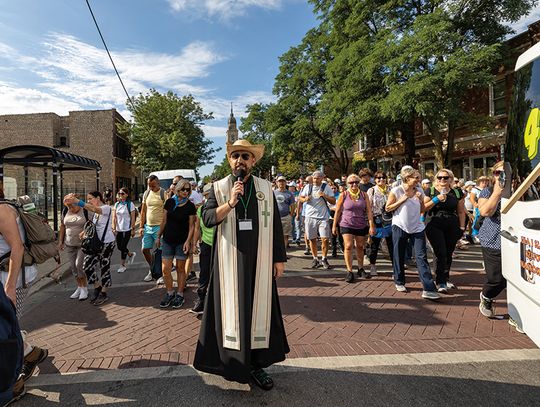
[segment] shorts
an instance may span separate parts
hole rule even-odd
[[[364,236],[368,235],[369,231],[369,227],[366,227],[361,229],[351,228],[340,226],[340,232],[343,236],[345,234],[350,234],[356,236]]]
[[[158,233],[160,228],[160,225],[151,226],[149,225],[145,225],[144,228],[144,232],[142,240],[142,249],[153,249],[155,245],[156,241],[158,237]]]
[[[292,234],[292,219],[290,215],[285,215],[287,216],[281,217],[281,222],[284,236],[291,236]]]
[[[318,219],[306,217],[305,220],[305,230],[306,236],[308,240],[312,240],[317,238],[317,233],[322,238],[329,238],[331,235],[331,230],[330,223],[328,219]]]
[[[162,255],[162,259],[166,259],[168,260],[172,259],[181,260],[186,260],[188,256],[184,253],[183,248],[185,241],[177,245],[172,245],[168,243],[164,240],[162,240],[161,243]]]

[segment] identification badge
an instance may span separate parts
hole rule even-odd
[[[252,224],[252,220],[250,219],[240,219],[239,222],[239,230],[242,231],[249,231],[253,230]]]

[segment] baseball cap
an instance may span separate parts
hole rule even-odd
[[[433,182],[429,179],[423,179],[421,183],[423,184],[425,183],[429,183]]]
[[[296,187],[296,183],[293,181],[292,181],[288,183],[288,186],[291,187]]]
[[[277,179],[277,181],[286,181],[286,178],[283,176],[279,176]]]
[[[468,181],[463,185],[466,187],[470,186],[474,186],[477,184],[473,181]]]

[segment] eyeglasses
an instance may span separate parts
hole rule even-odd
[[[384,177],[380,176],[382,177],[377,177],[374,179],[381,179],[386,180],[387,178],[388,177]]]
[[[189,188],[181,188],[180,191],[185,192],[189,192],[192,190]]]
[[[358,185],[359,183],[359,181],[352,181],[347,183],[349,183],[349,185]]]
[[[451,177],[447,176],[438,176],[437,179],[440,180],[447,180]]]
[[[505,172],[502,170],[495,170],[497,171],[493,171],[493,175],[495,176],[499,176],[502,172],[503,173]]]
[[[231,158],[236,160],[237,159],[240,157],[245,161],[249,160],[251,158],[251,154],[249,153],[238,153],[236,152],[231,154]]]

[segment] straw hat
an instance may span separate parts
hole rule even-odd
[[[265,145],[255,145],[251,144],[248,140],[240,139],[236,141],[231,145],[227,145],[227,157],[230,157],[231,154],[237,151],[246,151],[250,153],[255,157],[255,161],[259,161],[263,157],[264,153]]]

